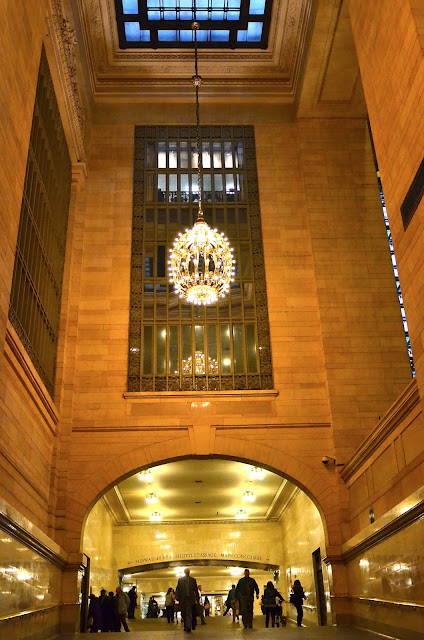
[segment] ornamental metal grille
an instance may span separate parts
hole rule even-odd
[[[120,49],[133,48],[190,48],[194,46],[191,24],[195,20],[199,22],[200,28],[197,32],[198,44],[200,48],[228,48],[232,49],[267,48],[272,8],[272,0],[115,0],[117,26]]]
[[[45,52],[43,48],[41,58],[33,117],[20,218],[9,312],[9,318],[42,380],[52,396],[54,389],[60,309],[71,182],[71,162]]]
[[[135,144],[129,346],[128,391],[159,391],[269,389],[273,387],[267,302],[253,127],[201,126],[201,135],[204,215],[207,223],[225,233],[235,250],[236,276],[228,296],[215,304],[202,307],[190,305],[179,299],[167,275],[168,252],[178,232],[192,226],[197,217],[197,159],[195,127],[135,127]]]

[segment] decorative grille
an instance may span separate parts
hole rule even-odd
[[[54,389],[59,321],[66,239],[71,182],[71,163],[45,52],[43,48],[41,58],[33,117],[20,218],[9,312],[9,318],[51,396]]]
[[[128,391],[230,390],[235,389],[269,389],[273,387],[266,291],[253,127],[201,127],[204,211],[206,222],[226,234],[235,250],[236,276],[229,295],[215,304],[202,307],[187,304],[178,298],[167,276],[167,255],[178,232],[192,226],[197,216],[197,160],[195,127],[136,127],[135,142],[129,347]]]

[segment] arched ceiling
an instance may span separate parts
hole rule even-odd
[[[104,499],[117,524],[138,524],[150,522],[152,513],[159,512],[163,522],[179,523],[193,521],[236,521],[236,513],[242,508],[246,513],[247,521],[270,521],[278,519],[297,489],[294,485],[272,472],[264,470],[262,479],[250,478],[251,466],[231,460],[214,459],[177,461],[152,468],[150,477],[146,480],[146,475],[135,474],[119,483],[105,494]],[[146,502],[146,495],[155,493],[158,503],[150,504]],[[243,500],[243,494],[246,490],[254,494],[254,502]]]

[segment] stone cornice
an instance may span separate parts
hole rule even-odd
[[[123,397],[127,400],[136,401],[142,401],[147,399],[164,400],[172,399],[185,400],[189,400],[193,401],[201,399],[210,400],[208,399],[219,400],[237,399],[256,398],[273,398],[279,395],[279,391],[274,389],[267,389],[265,390],[240,390],[218,391],[180,391],[176,392],[172,391],[154,392],[127,392],[123,393]]]
[[[65,102],[73,139],[76,154],[78,162],[85,162],[86,158],[85,141],[85,116],[78,84],[76,49],[77,43],[75,31],[65,16],[63,11],[62,0],[50,0],[50,14],[48,18],[49,30],[55,53]]]
[[[413,379],[391,407],[371,434],[366,438],[352,457],[345,465],[340,474],[342,479],[346,482],[354,476],[365,462],[369,461],[370,457],[395,429],[407,415],[419,402],[420,398],[416,379]]]

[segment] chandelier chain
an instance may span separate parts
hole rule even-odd
[[[195,49],[195,73],[194,78],[196,102],[196,136],[197,158],[197,171],[198,193],[198,211],[197,220],[203,220],[202,201],[202,180],[201,171],[202,167],[201,160],[200,126],[199,88],[200,82],[200,77],[198,73],[198,42],[197,35],[198,25],[195,21],[193,25]],[[194,11],[196,16],[196,0],[194,3]]]

